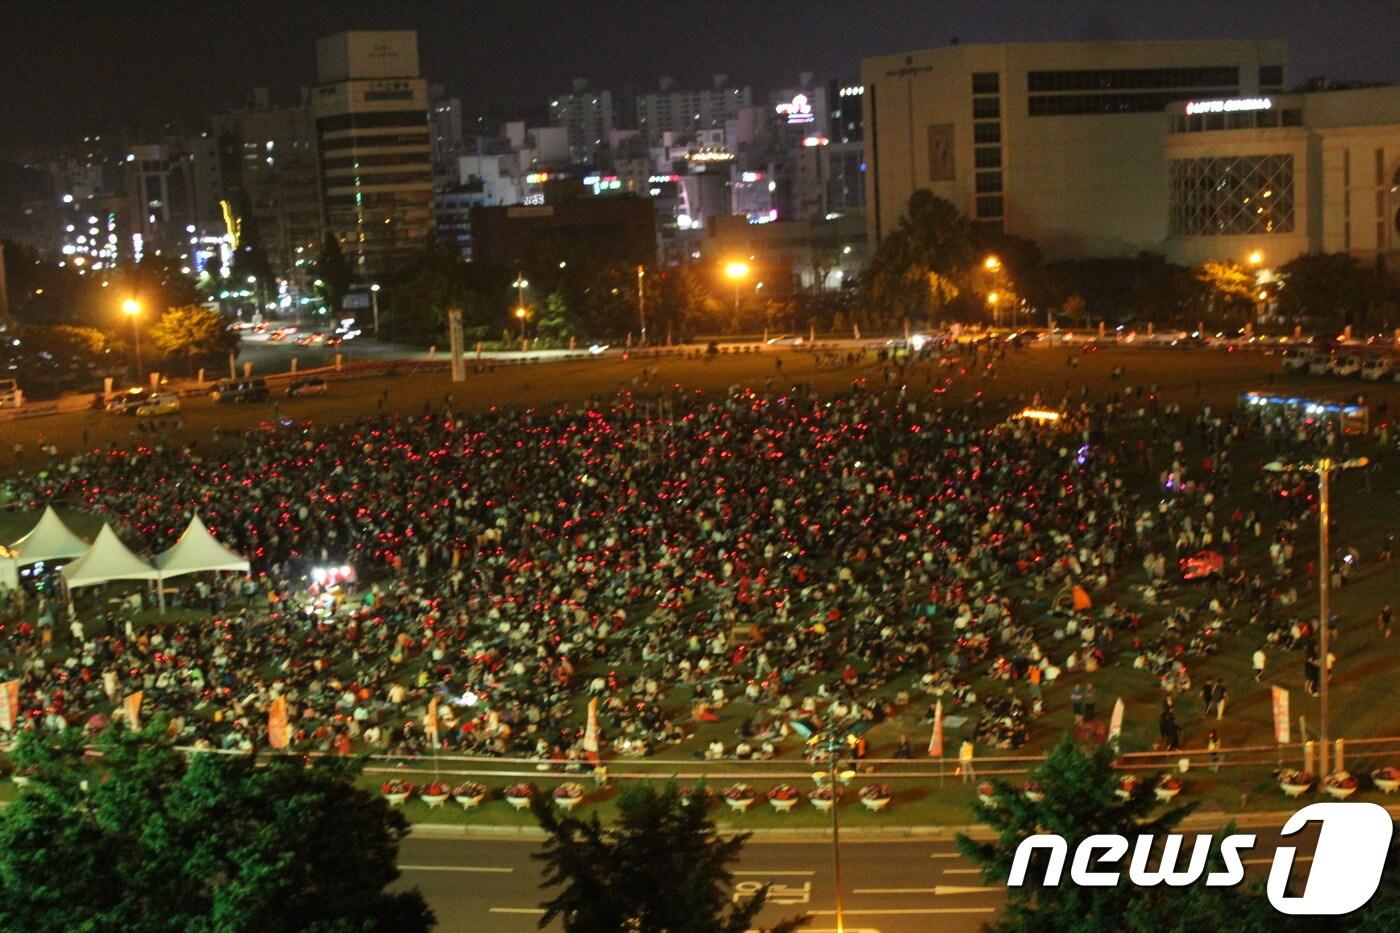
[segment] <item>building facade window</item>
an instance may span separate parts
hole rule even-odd
[[[972,94],[999,94],[999,74],[995,72],[986,72],[982,73],[973,73],[972,78]]]
[[[1239,85],[1239,68],[1230,66],[1217,67],[1035,71],[1028,72],[1028,92],[1186,88],[1212,88]]]
[[[1197,97],[1232,97],[1238,94],[1237,87],[1219,87],[1195,91],[1187,90],[1151,92],[1050,95],[1031,95],[1028,100],[1029,117],[1160,112],[1172,103]]]
[[[977,219],[999,218],[1003,216],[1003,197],[999,195],[979,195],[975,202]]]
[[[1294,230],[1294,168],[1292,155],[1265,155],[1174,160],[1169,164],[1170,186],[1170,233],[1176,237],[1288,233]]]
[[[973,116],[975,120],[990,119],[1000,119],[1000,103],[999,98],[973,98]]]
[[[996,122],[974,123],[974,144],[999,144],[1001,140],[1000,124]]]
[[[977,169],[996,169],[1001,168],[1001,148],[994,146],[983,146],[974,149],[974,164]]]
[[[975,187],[978,194],[1000,193],[1002,189],[1002,173],[998,171],[985,171],[976,173]]]

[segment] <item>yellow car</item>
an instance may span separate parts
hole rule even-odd
[[[181,406],[180,398],[172,394],[156,394],[147,399],[135,412],[137,416],[148,417],[170,414],[180,411]]]

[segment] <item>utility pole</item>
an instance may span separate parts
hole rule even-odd
[[[1319,480],[1319,563],[1320,656],[1320,715],[1319,736],[1320,740],[1319,777],[1324,778],[1328,774],[1329,750],[1328,718],[1330,669],[1329,665],[1330,585],[1330,473],[1333,468],[1332,459],[1324,457],[1316,463]]]
[[[647,324],[645,298],[644,267],[641,263],[636,267],[638,287],[638,298],[640,333],[640,342],[643,347],[647,344]]]
[[[839,790],[837,768],[838,753],[840,749],[837,732],[834,721],[828,730],[828,778],[832,796],[832,830],[834,873],[835,925],[836,933],[844,933],[843,875],[840,851],[839,828]]]

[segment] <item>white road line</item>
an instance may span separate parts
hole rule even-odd
[[[934,853],[930,855],[930,859],[959,859],[963,857],[960,853]]]
[[[731,875],[738,876],[775,877],[810,877],[815,875],[815,871],[787,870],[764,871],[758,870],[731,871]]]
[[[507,867],[448,866],[430,865],[399,865],[400,870],[407,871],[437,871],[471,873],[504,874],[513,873],[515,869]]]
[[[1270,865],[1274,862],[1272,858],[1257,858],[1255,859],[1247,859],[1243,860],[1243,865]],[[1309,862],[1313,860],[1313,856],[1307,855],[1302,856],[1295,856],[1294,863]]]
[[[977,868],[948,868],[942,870],[942,874],[980,874],[983,869]]]
[[[859,895],[921,894],[932,894],[937,893],[937,889],[932,887],[924,888],[861,888],[853,889],[852,893]]]
[[[939,885],[935,887],[935,895],[953,895],[987,893],[1001,893],[1005,890],[1001,887],[985,886],[949,886]]]
[[[918,908],[896,909],[870,909],[844,908],[844,914],[851,915],[888,916],[912,915],[988,914],[997,912],[997,908],[991,907],[969,907],[967,908]],[[835,916],[835,910],[809,911],[808,916]]]
[[[542,908],[522,908],[493,907],[488,910],[492,913],[507,914],[534,915],[543,915],[546,911]]]

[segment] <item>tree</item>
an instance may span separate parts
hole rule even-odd
[[[716,327],[723,307],[693,267],[687,265],[665,272],[659,288],[648,293],[657,297],[649,305],[649,328],[654,342],[664,338],[680,341],[687,340],[702,329]]]
[[[1296,257],[1277,270],[1283,287],[1277,290],[1278,311],[1286,318],[1337,329],[1347,324],[1359,325],[1365,321],[1369,308],[1383,306],[1384,295],[1375,277],[1363,271],[1354,258],[1346,253],[1311,253]]]
[[[202,930],[346,933],[353,931],[425,932],[433,925],[433,916],[418,891],[386,893],[385,888],[397,879],[396,850],[408,827],[406,819],[380,798],[354,786],[358,765],[343,759],[323,759],[309,766],[296,758],[280,757],[259,767],[252,757],[199,754],[187,757],[158,741],[165,724],[156,722],[144,733],[131,733],[117,724],[96,739],[101,758],[94,763],[84,760],[82,733],[72,729],[55,739],[26,730],[15,752],[17,766],[38,769],[26,790],[0,814],[0,929],[58,933],[70,930]]]
[[[1210,307],[1215,324],[1229,324],[1235,316],[1245,317],[1256,300],[1255,275],[1232,261],[1221,262],[1207,261],[1197,268],[1195,277],[1209,289]]]
[[[624,930],[633,933],[740,933],[749,929],[766,901],[766,888],[746,904],[732,905],[729,898],[732,876],[729,868],[736,860],[749,834],[722,839],[705,811],[703,792],[684,798],[672,782],[660,789],[646,783],[626,789],[619,797],[616,823],[604,830],[595,813],[588,821],[555,812],[546,796],[536,795],[533,804],[535,816],[548,836],[543,851],[534,856],[545,864],[545,887],[562,889],[541,905],[546,909],[538,925],[542,929],[559,919],[567,933],[599,933]],[[799,928],[801,921],[785,921],[770,932],[783,933]]]
[[[952,204],[921,189],[910,196],[906,211],[895,228],[884,240],[871,258],[866,275],[866,287],[869,304],[877,317],[891,321],[903,318],[923,318],[944,309],[939,301],[947,297],[947,289],[941,287],[944,282],[960,283],[964,281],[973,262],[975,247],[971,225]]]
[[[150,330],[150,340],[162,355],[168,358],[183,357],[187,375],[196,361],[216,361],[237,348],[239,341],[237,333],[230,330],[231,319],[225,314],[196,305],[169,308]]]
[[[996,831],[996,840],[981,844],[960,833],[957,838],[959,850],[981,867],[986,882],[1005,885],[1020,841],[1039,832],[1063,836],[1071,853],[1079,842],[1095,834],[1117,834],[1132,840],[1141,835],[1160,835],[1172,832],[1195,807],[1194,803],[1157,812],[1153,780],[1144,780],[1125,798],[1118,795],[1121,775],[1112,769],[1113,751],[1104,745],[1086,753],[1067,735],[1031,775],[1045,796],[1038,803],[1004,781],[992,781],[995,791],[992,805],[974,804],[976,818]],[[1063,880],[1056,886],[1042,885],[1048,856],[1038,850],[1022,887],[1008,887],[1008,906],[994,929],[1005,931],[1086,931],[1115,930],[1156,931],[1212,929],[1278,930],[1278,916],[1256,890],[1244,893],[1198,885],[1187,888],[1140,888],[1126,882],[1111,887],[1082,887]]]
[[[541,338],[552,340],[566,339],[571,336],[577,336],[571,316],[567,298],[563,290],[555,290],[546,297],[545,304],[535,329]]]
[[[319,283],[318,289],[332,316],[338,317],[345,297],[349,290],[352,276],[350,268],[337,238],[333,235],[328,235],[322,245],[315,264],[315,275]]]

